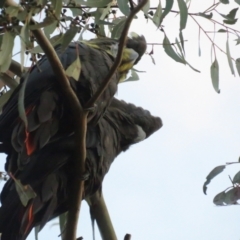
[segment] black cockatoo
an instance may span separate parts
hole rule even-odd
[[[72,117],[68,105],[61,92],[59,84],[54,74],[46,55],[32,68],[27,80],[25,94],[25,110],[28,117],[28,127],[26,130],[26,151],[31,152],[38,146],[29,146],[34,144],[41,145],[46,143],[49,138],[60,131],[68,131],[71,126]],[[80,101],[83,106],[89,100],[99,87],[107,75],[114,61],[118,47],[118,41],[111,39],[105,38],[101,39],[93,39],[93,40],[70,44],[63,53],[61,45],[55,48],[65,70],[77,59],[77,54],[79,55],[81,72],[78,81],[74,80],[73,78],[69,78],[70,84],[75,91]],[[127,73],[140,59],[145,52],[146,48],[146,42],[144,36],[135,36],[127,39],[126,46],[123,53],[123,57],[120,66],[112,78],[110,83],[107,88],[96,103],[95,109],[89,114],[90,124],[96,124],[99,119],[109,105],[113,97],[117,90],[117,84],[125,78]],[[23,128],[20,123],[18,127],[14,120],[18,121],[19,114],[17,105],[19,96],[19,91],[23,84],[20,84],[13,94],[8,102],[3,109],[3,112],[0,117],[0,142],[10,139],[12,130],[14,124],[18,128]],[[38,140],[32,141],[29,138],[37,138],[32,135],[37,136]],[[47,135],[39,134],[48,131]],[[59,129],[62,125],[65,129]]]
[[[7,170],[12,172],[15,178],[21,181],[22,186],[30,185],[33,190],[36,194],[35,198],[30,199],[26,207],[24,207],[16,190],[15,182],[11,177],[6,183],[1,194],[0,223],[0,232],[2,232],[2,236],[1,240],[24,240],[34,226],[39,225],[41,229],[46,222],[68,210],[68,197],[71,191],[71,160],[74,156],[75,142],[74,133],[67,136],[53,136],[47,144],[26,158],[19,169],[19,154],[12,146],[10,152],[8,149],[7,166]],[[85,197],[88,197],[95,193],[100,188],[105,175],[108,171],[115,157],[123,151],[127,150],[129,146],[143,140],[148,137],[162,126],[162,122],[160,118],[152,116],[148,111],[134,105],[125,103],[114,98],[111,103],[104,116],[101,118],[96,126],[89,126],[87,132],[86,147],[87,147],[86,170],[89,175],[88,179],[85,183]]]
[[[71,179],[67,176],[71,175],[71,159],[75,146],[71,112],[64,98],[56,78],[46,57],[44,57],[31,70],[27,79],[24,100],[27,119],[27,127],[19,117],[17,105],[21,87],[25,79],[21,79],[21,84],[16,89],[3,109],[0,119],[0,149],[7,154],[6,171],[10,174],[11,178],[6,184],[1,194],[0,223],[1,240],[21,240],[26,238],[33,226],[39,223],[41,227],[50,219],[68,210],[67,192],[71,191]],[[85,185],[85,196],[90,195],[100,188],[103,179],[114,157],[133,143],[138,141],[135,137],[143,138],[144,134],[148,135],[157,130],[161,125],[160,118],[155,118],[141,110],[143,116],[143,122],[135,123],[132,115],[133,110],[128,109],[128,104],[114,100],[116,105],[106,112],[117,89],[118,82],[125,78],[129,69],[140,60],[146,49],[146,43],[144,37],[135,37],[128,39],[121,64],[113,77],[108,87],[96,104],[96,106],[90,115],[87,134],[87,155],[86,168],[89,174],[89,178]],[[55,48],[64,68],[67,69],[76,59],[79,53],[81,65],[81,72],[78,82],[71,78],[69,80],[83,106],[90,99],[106,76],[114,61],[118,42],[114,40],[107,39],[103,40],[93,40],[76,44],[72,44],[62,53],[61,45]],[[21,181],[21,186],[29,187],[36,196],[29,201],[24,207],[16,190],[17,181]],[[122,137],[117,126],[125,125],[134,128]],[[144,121],[144,113],[148,119]],[[106,131],[111,126],[112,130]],[[110,149],[106,148],[110,143]],[[142,114],[136,113],[138,117]]]

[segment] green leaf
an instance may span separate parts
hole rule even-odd
[[[2,109],[5,104],[8,100],[12,94],[14,90],[12,89],[11,89],[5,93],[4,94],[0,96],[0,111],[2,111]]]
[[[137,71],[131,70],[131,76],[126,79],[127,80],[121,81],[124,82],[135,81],[139,80],[139,77],[137,73],[135,72]]]
[[[227,16],[227,19],[231,20],[235,19],[236,14],[239,8],[235,8],[231,10]]]
[[[218,32],[221,33],[225,33],[228,32],[224,29],[219,29]]]
[[[159,25],[158,27],[160,26],[163,20],[171,10],[172,9],[174,0],[165,0],[166,3],[165,6],[164,10],[161,16],[160,17]]]
[[[17,17],[20,9],[20,6],[10,6],[6,8],[6,13],[11,17]]]
[[[11,33],[13,32],[6,31],[3,37],[0,54],[0,72],[4,72],[7,71],[10,65],[12,57],[12,50],[13,50],[15,34]]]
[[[224,202],[228,205],[236,204],[238,202],[236,201],[240,199],[240,189],[238,188],[233,188],[227,192],[225,192]]]
[[[45,28],[44,26],[44,32],[47,38],[49,39],[50,38],[50,34],[52,34],[55,30],[57,26],[58,22],[54,19],[54,20],[51,24],[46,26]]]
[[[212,18],[213,14],[212,12],[208,14],[204,13],[199,13],[198,15],[205,18],[210,19]]]
[[[28,203],[28,201],[36,197],[37,196],[35,192],[33,190],[30,185],[22,185],[20,181],[20,180],[13,178],[13,179],[15,183],[16,190],[19,196],[20,200],[24,207],[26,207]]]
[[[179,36],[182,48],[184,53],[185,53],[184,44],[184,40],[183,35],[181,30],[179,33]]]
[[[26,17],[27,17],[28,13],[27,9],[23,9],[25,10],[19,12],[17,16],[17,18],[21,21],[25,21]]]
[[[78,56],[76,60],[66,69],[66,75],[69,77],[73,77],[77,82],[79,79],[79,78],[81,70],[81,64],[79,56]]]
[[[236,3],[240,5],[240,0],[235,0]]]
[[[225,4],[229,4],[229,0],[218,0],[222,3]]]
[[[232,20],[224,20],[222,21],[226,24],[233,25],[237,22],[238,19],[234,19]]]
[[[76,4],[76,6],[68,8],[71,10],[72,14],[72,16],[76,17],[77,16],[81,16],[82,15],[82,11],[81,6],[80,4]]]
[[[199,73],[200,73],[200,71],[192,66],[185,60],[187,65],[193,70]]]
[[[34,228],[35,236],[35,240],[38,240],[38,234],[40,230],[40,226],[39,225],[35,227]]]
[[[51,0],[52,2],[53,7],[54,11],[54,13],[57,19],[61,18],[60,17],[61,12],[62,8],[62,1],[60,0]]]
[[[28,24],[27,20],[24,25],[21,29],[20,35],[21,43],[20,61],[21,65],[21,70],[23,70],[24,64],[24,63],[25,56],[26,46],[28,47],[32,47],[30,46],[32,45],[29,39],[30,37],[28,25]]]
[[[236,60],[235,64],[236,62],[236,67],[239,75],[240,77],[240,58],[236,59]]]
[[[19,116],[23,121],[25,125],[25,126],[27,130],[28,123],[25,110],[24,101],[25,90],[27,81],[29,76],[29,72],[27,72],[24,77],[24,79],[22,83],[21,87],[19,91],[18,104],[18,108]]]
[[[148,1],[147,2],[142,9],[142,11],[146,14],[144,15],[148,15],[148,12],[150,8],[150,0]]]
[[[91,7],[104,7],[111,2],[113,1],[111,0],[85,0],[87,1],[83,0],[75,0],[75,2],[81,5],[85,5]]]
[[[180,12],[180,31],[184,29],[185,29],[187,21],[188,15],[188,10],[186,4],[184,0],[178,0],[178,4]]]
[[[55,22],[55,18],[51,17],[53,16],[48,16],[41,22],[33,24],[35,25],[30,25],[29,28],[30,30],[34,30],[42,28],[49,26]]]
[[[211,181],[214,177],[215,177],[225,169],[225,165],[222,165],[215,167],[208,175],[206,178],[206,180],[203,186],[203,191],[205,195],[207,190],[207,186]]]
[[[49,40],[53,47],[55,47],[57,45],[62,43],[62,41],[64,34],[60,33],[61,34],[56,35],[50,39]],[[35,47],[31,50],[31,53],[44,53],[44,52],[40,46],[39,45]]]
[[[219,86],[219,67],[217,59],[215,59],[215,60],[212,64],[210,69],[212,82],[214,88],[217,93],[220,93]]]
[[[229,43],[228,39],[227,38],[226,47],[226,52],[229,66],[232,74],[235,76],[235,73],[232,61],[230,52]]]
[[[240,44],[240,37],[238,35],[238,38],[234,41],[236,41],[236,45]]]
[[[59,222],[60,230],[61,234],[64,232],[67,220],[67,218],[68,212],[64,213],[59,216]]]
[[[156,65],[156,63],[154,58],[151,53],[150,55],[149,53],[149,55],[151,59],[153,64]]]
[[[234,185],[236,183],[240,184],[240,171],[236,173],[232,181],[233,181]]]
[[[80,28],[76,26],[71,26],[64,34],[62,40],[62,44],[61,49],[62,47],[62,52],[66,49],[75,36],[79,30]]]
[[[224,206],[225,204],[224,205],[225,194],[226,196],[225,191],[224,191],[222,192],[221,192],[214,197],[213,202],[215,205],[220,206]]]
[[[0,80],[11,89],[15,89],[18,85],[17,81],[9,76],[8,74],[4,73],[0,73]]]
[[[121,19],[117,25],[112,29],[111,38],[115,39],[119,39],[119,37],[120,37],[124,27],[125,26],[126,18],[122,18],[124,19]]]
[[[117,0],[117,3],[120,10],[125,16],[128,16],[130,12],[130,8],[128,4],[129,1],[127,0]]]
[[[158,27],[160,26],[161,17],[162,13],[162,10],[161,1],[159,1],[159,4],[154,14],[153,19],[152,19],[154,24]]]
[[[186,64],[185,60],[178,55],[174,50],[172,47],[170,42],[166,35],[166,33],[163,41],[163,47],[167,55],[169,56],[176,61],[181,63]]]

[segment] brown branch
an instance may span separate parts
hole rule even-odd
[[[142,0],[130,13],[127,19],[123,30],[121,36],[119,40],[119,46],[117,55],[115,60],[109,72],[103,82],[100,86],[99,88],[93,96],[86,104],[84,107],[86,108],[90,108],[94,106],[94,103],[98,100],[101,95],[105,90],[110,82],[113,75],[115,73],[121,62],[123,51],[126,44],[127,36],[131,23],[134,17],[144,6],[148,1],[149,0]]]
[[[87,203],[89,204],[91,211],[91,215],[92,213],[97,223],[101,236],[103,240],[117,240],[117,237],[114,230],[109,213],[103,197],[103,194],[98,191],[95,194],[88,199],[87,198]]]

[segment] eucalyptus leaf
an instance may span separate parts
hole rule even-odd
[[[212,64],[210,70],[212,82],[214,88],[217,93],[220,93],[219,86],[219,67],[217,59],[215,59],[215,60]]]
[[[220,206],[224,206],[225,204],[224,205],[224,200],[226,193],[225,195],[225,191],[224,191],[222,192],[221,192],[214,197],[213,202],[215,205]]]
[[[216,167],[207,175],[206,180],[203,186],[203,191],[205,195],[207,190],[207,186],[211,181],[211,180],[224,170],[226,166],[225,165],[221,165]]]
[[[236,183],[240,184],[240,171],[236,173],[232,181],[234,184]]]
[[[230,52],[229,43],[228,39],[227,38],[226,47],[226,52],[229,66],[232,74],[235,76],[235,73],[232,61]]]
[[[234,41],[236,41],[236,45],[240,44],[240,37],[238,35],[238,38]]]
[[[129,77],[125,80],[123,82],[135,81],[139,80],[139,77],[137,73],[135,72],[137,71],[131,70],[131,76]]]
[[[6,12],[9,16],[10,17],[17,17],[20,9],[20,6],[10,6],[6,8]]]
[[[34,227],[35,236],[35,240],[38,240],[38,233],[39,233],[41,229],[40,230],[40,226],[35,226],[37,227]]]
[[[0,54],[0,72],[4,72],[7,71],[10,65],[12,57],[12,50],[13,50],[15,34],[9,31],[6,31],[3,37]]]
[[[51,0],[53,6],[54,12],[55,15],[58,20],[60,17],[60,16],[62,9],[62,1],[60,0]]]
[[[176,61],[181,63],[186,64],[185,60],[176,53],[172,47],[170,42],[166,35],[166,33],[163,41],[163,47],[167,55],[169,56]]]
[[[178,4],[180,12],[180,31],[184,29],[185,29],[187,21],[188,15],[188,10],[186,4],[184,0],[178,0]]]
[[[81,66],[80,57],[78,56],[76,60],[66,69],[66,75],[69,77],[73,77],[77,82],[79,79],[79,78],[81,70]],[[77,49],[76,50],[77,52]]]
[[[63,35],[61,49],[62,47],[62,52],[66,49],[75,36],[78,32],[80,28],[76,26],[71,26]]]
[[[212,18],[213,14],[211,11],[209,14],[203,13],[199,13],[198,15],[205,18],[210,19]]]
[[[233,25],[237,22],[238,19],[234,19],[232,20],[224,20],[222,21],[226,24]]]
[[[153,19],[152,19],[154,24],[158,27],[160,26],[161,17],[162,13],[162,9],[161,2],[160,0],[157,8],[154,14]]]
[[[22,83],[21,87],[19,91],[18,102],[18,107],[19,117],[21,118],[25,125],[26,130],[28,126],[28,123],[26,115],[24,103],[26,83],[27,83],[29,75],[29,72],[27,72],[24,77],[24,79]]]
[[[150,0],[148,1],[147,2],[142,9],[142,11],[145,12],[143,13],[147,15],[150,8]]]
[[[118,39],[120,37],[123,30],[126,22],[126,18],[124,18],[114,27],[113,27],[111,35],[111,38],[116,39]]]
[[[67,220],[67,218],[68,212],[64,213],[59,216],[59,225],[61,234],[64,232]]]
[[[52,34],[55,30],[57,26],[58,23],[55,19],[51,24],[46,26],[45,28],[44,26],[44,32],[45,34],[48,39],[50,38],[50,34]]]
[[[111,2],[113,1],[111,0],[85,0],[87,1],[83,0],[75,0],[75,2],[81,5],[85,5],[91,7],[104,7]]]
[[[218,0],[222,3],[225,4],[229,4],[229,0]]]
[[[26,207],[29,201],[30,200],[36,197],[37,196],[35,192],[33,190],[30,185],[22,185],[20,181],[20,180],[13,178],[15,183],[16,190],[19,196],[21,202],[24,207]]]
[[[55,18],[54,18],[51,16],[47,16],[42,22],[33,24],[29,26],[30,31],[31,30],[34,30],[46,27],[52,24],[56,21]]]
[[[235,62],[236,66],[239,76],[240,76],[240,58],[237,58]]]
[[[128,16],[130,12],[130,8],[128,4],[130,2],[127,0],[117,0],[117,3],[120,10],[125,16]]]
[[[57,45],[62,43],[62,41],[64,34],[62,33],[59,34],[54,36],[50,39],[49,40],[53,47],[55,47]],[[44,52],[40,46],[39,45],[35,47],[31,50],[31,53],[44,53]]]
[[[171,10],[173,6],[174,0],[165,0],[166,3],[165,6],[164,10],[161,16],[160,17],[159,25],[158,27],[160,26],[163,20]]]
[[[236,204],[238,202],[236,201],[240,199],[240,190],[239,188],[235,188],[235,187],[230,190],[226,192],[225,191],[224,203],[226,203],[228,205]]]
[[[219,29],[218,32],[221,33],[225,33],[228,32],[224,29]]]

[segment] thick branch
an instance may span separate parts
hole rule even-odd
[[[87,201],[90,207],[91,211],[91,212],[96,220],[101,236],[103,240],[117,240],[117,237],[114,230],[108,210],[103,197],[103,194],[98,191],[93,195]]]

